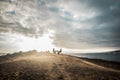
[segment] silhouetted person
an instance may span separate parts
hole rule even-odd
[[[59,52],[58,50],[58,54],[59,54],[63,51],[62,50],[61,48]]]
[[[53,49],[53,53],[56,54],[56,52],[54,48]]]

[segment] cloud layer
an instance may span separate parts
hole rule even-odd
[[[50,36],[50,37],[53,41],[53,43],[52,44],[58,47],[62,47],[72,49],[77,49],[96,48],[96,47],[101,48],[107,47],[110,48],[115,48],[119,49],[120,47],[120,19],[120,5],[119,0],[24,0],[0,0],[0,41],[1,47],[7,44],[2,44],[6,42],[6,36],[3,36],[7,33],[17,34],[21,34],[25,36],[33,37],[37,38],[42,36],[45,34],[50,32],[51,30],[54,31],[54,36]]]

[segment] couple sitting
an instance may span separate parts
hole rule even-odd
[[[55,50],[53,47],[53,53],[56,54],[60,54],[62,51],[62,49],[58,50]]]

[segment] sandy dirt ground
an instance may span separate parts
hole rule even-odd
[[[0,80],[120,80],[120,70],[116,69],[110,68],[96,64],[80,58],[73,57],[68,55],[63,55],[65,54],[60,55],[49,53],[32,53],[28,54],[27,52],[27,56],[24,52],[24,54],[20,55],[22,54],[16,56],[5,59],[1,59],[0,64]],[[104,63],[103,61],[102,63]]]

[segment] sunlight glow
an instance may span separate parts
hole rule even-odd
[[[56,47],[52,44],[52,42],[53,40],[49,37],[53,36],[54,32],[55,31],[49,30],[50,31],[42,36],[37,37],[37,38],[33,36],[34,37],[31,37],[19,34],[15,34],[9,33],[5,35],[8,35],[7,41],[8,40],[10,45],[14,45],[17,49],[16,51],[26,51],[33,50],[42,51],[51,50]]]
[[[44,35],[43,37],[36,38],[26,37],[22,37],[22,42],[18,44],[20,44],[20,49],[26,51],[26,50],[30,50],[35,49],[39,51],[50,50],[54,47],[51,43],[52,43],[52,41],[49,37],[48,35]]]

